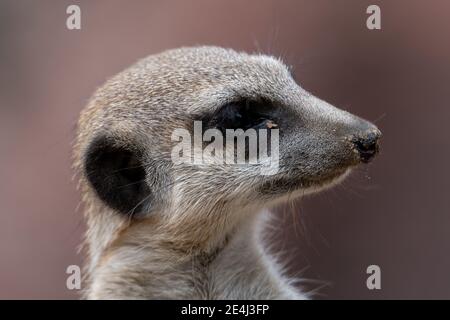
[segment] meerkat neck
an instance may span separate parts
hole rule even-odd
[[[122,235],[118,235],[105,251],[92,271],[90,277],[93,281],[88,292],[88,298],[162,298],[237,299],[254,298],[259,295],[264,298],[273,293],[293,295],[295,291],[278,285],[284,281],[278,281],[281,276],[272,260],[267,259],[260,238],[264,222],[269,215],[267,211],[250,215],[231,228],[227,232],[216,230],[217,234],[227,235],[223,237],[213,237],[211,233],[185,234],[179,226],[164,225],[157,221],[146,220],[139,223],[135,222],[127,226],[127,232]],[[243,277],[245,273],[245,279],[236,278],[237,274]],[[242,287],[242,282],[247,285],[247,290]],[[200,238],[204,241],[192,241]],[[239,284],[240,288],[232,289]],[[201,224],[198,229],[202,229]]]

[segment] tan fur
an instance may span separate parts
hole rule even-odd
[[[297,299],[307,298],[282,273],[281,268],[265,251],[261,237],[263,226],[270,214],[264,209],[284,200],[288,195],[295,197],[321,188],[334,181],[359,161],[345,138],[352,129],[366,126],[365,122],[314,97],[299,87],[291,77],[288,69],[277,59],[262,55],[251,55],[214,47],[200,47],[172,50],[146,58],[110,80],[98,90],[80,116],[75,155],[75,165],[80,175],[80,185],[87,223],[86,244],[88,252],[88,263],[86,267],[86,297],[92,299]],[[272,188],[279,188],[274,178],[259,175],[255,168],[175,165],[170,161],[171,135],[174,128],[191,126],[191,115],[218,108],[239,96],[271,99],[290,107],[305,123],[302,128],[308,132],[307,137],[283,139],[281,170],[275,178],[289,179],[298,177],[298,186],[293,189],[288,185],[278,194],[261,194],[257,189],[265,183]],[[100,133],[112,136],[116,144],[142,150],[148,183],[154,193],[153,199],[142,216],[135,218],[119,213],[100,200],[86,176],[84,165],[90,144]],[[307,161],[292,162],[292,158],[284,155],[294,147],[310,155]],[[321,154],[321,149],[334,155],[328,157]]]

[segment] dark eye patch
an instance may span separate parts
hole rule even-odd
[[[276,124],[278,119],[277,118],[278,109],[272,102],[265,100],[260,100],[256,101],[252,100],[241,100],[236,102],[232,102],[223,106],[213,114],[208,117],[207,116],[205,129],[212,128],[220,129],[224,134],[226,129],[241,129],[246,130],[252,128],[257,130],[258,129],[270,128],[270,124]]]
[[[245,99],[226,104],[212,114],[204,115],[201,119],[203,123],[203,131],[210,129],[217,129],[222,132],[223,137],[228,137],[227,129],[236,130],[241,129],[244,131],[251,129],[256,130],[256,150],[259,155],[260,147],[260,129],[279,129],[279,120],[281,117],[281,111],[279,107],[275,105],[270,101],[266,100],[245,100]],[[250,161],[250,138],[245,136],[245,152],[244,156],[246,161]],[[270,130],[266,134],[267,141],[271,141],[271,133]],[[224,147],[226,147],[226,139],[223,140]],[[237,145],[235,145],[235,152],[237,152]],[[207,145],[206,141],[204,144]]]

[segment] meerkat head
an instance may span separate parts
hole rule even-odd
[[[144,59],[112,79],[99,89],[81,116],[76,154],[78,166],[81,170],[85,199],[102,205],[120,219],[156,219],[164,221],[181,221],[188,224],[190,220],[201,221],[206,217],[222,225],[231,219],[225,214],[244,212],[248,209],[270,205],[289,195],[299,195],[320,189],[338,180],[356,165],[370,161],[377,152],[380,132],[373,124],[329,104],[310,94],[295,82],[288,67],[279,60],[265,55],[252,55],[214,47],[173,49]],[[226,141],[227,131],[236,129],[233,141],[246,135],[245,143],[244,162],[221,161],[232,152],[231,160],[237,160],[236,145],[230,148]],[[256,142],[256,158],[252,162],[251,144]],[[207,149],[214,141],[216,147],[225,146],[223,151]],[[262,160],[261,153],[264,149],[269,156]],[[209,228],[201,222],[197,228]]]

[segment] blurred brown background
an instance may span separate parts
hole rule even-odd
[[[310,197],[296,204],[296,214],[281,212],[278,246],[283,249],[293,275],[303,269],[303,276],[321,281],[307,285],[311,289],[324,284],[318,298],[450,298],[450,225],[449,162],[450,1],[311,0],[197,1],[48,1],[0,0],[0,298],[76,298],[78,293],[65,289],[66,267],[71,264],[81,264],[82,257],[76,253],[84,227],[78,207],[79,199],[71,168],[71,144],[77,117],[92,92],[108,78],[142,57],[170,48],[203,44],[211,44],[249,51],[260,51],[278,56],[294,67],[298,81],[308,90],[331,103],[375,122],[383,132],[382,153],[372,164],[357,171],[343,185],[320,195]],[[82,29],[74,32],[66,29],[66,7],[71,4],[79,4],[82,12]],[[382,290],[369,291],[366,287],[366,267],[371,264],[380,265],[382,273]],[[371,3],[381,6],[382,30],[370,32],[366,27],[366,9]]]

